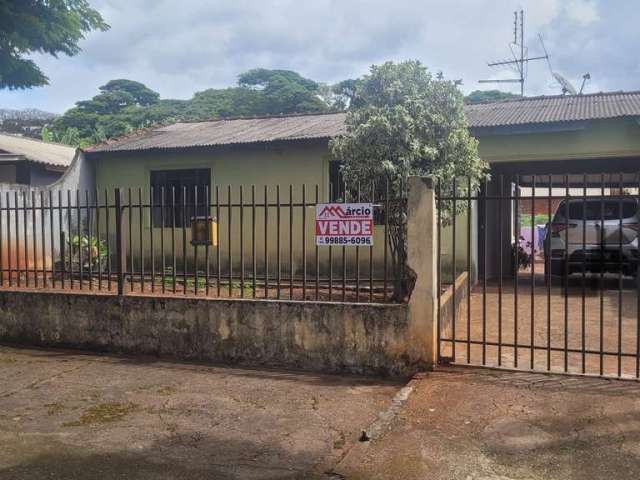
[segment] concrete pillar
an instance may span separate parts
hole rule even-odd
[[[408,265],[416,275],[416,281],[414,289],[409,300],[410,329],[412,340],[412,356],[431,368],[437,361],[437,300],[438,296],[437,287],[437,221],[435,192],[433,179],[425,177],[411,177],[409,181],[407,238],[408,242]]]

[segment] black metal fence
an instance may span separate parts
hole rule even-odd
[[[315,208],[322,200],[320,186],[290,185],[282,188],[278,186],[207,186],[111,189],[99,191],[26,191],[6,193],[0,197],[0,287],[5,288],[24,288],[89,291],[99,293],[174,295],[354,302],[392,302],[395,282],[390,236],[394,217],[387,214],[392,208],[405,208],[403,191],[393,192],[388,185],[368,188],[341,188],[341,202],[367,201],[374,204],[373,246],[317,246],[315,240]]]
[[[450,305],[438,303],[439,351],[441,361],[496,367],[640,378],[640,298],[639,292],[640,175],[620,174],[496,176],[476,190],[469,188],[468,179],[459,179],[439,187],[437,197],[439,233],[438,253],[439,263],[438,282]],[[469,288],[458,289],[450,287],[462,272],[470,272]]]

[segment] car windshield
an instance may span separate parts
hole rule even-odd
[[[638,212],[638,203],[634,200],[624,200],[621,202],[618,200],[609,200],[596,199],[587,201],[577,200],[564,201],[559,205],[553,222],[560,222],[565,221],[565,216],[568,208],[569,220],[615,220],[633,217]],[[620,215],[620,208],[622,205],[622,215]]]

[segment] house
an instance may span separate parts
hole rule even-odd
[[[40,186],[52,184],[62,176],[73,161],[76,152],[75,148],[64,145],[44,142],[30,138],[6,134],[0,134],[0,183],[25,185],[30,186]]]

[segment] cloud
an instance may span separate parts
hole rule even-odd
[[[526,35],[530,54],[542,52],[536,34],[543,33],[552,58],[553,66],[576,82],[585,71],[590,71],[596,85],[607,89],[636,88],[640,64],[633,49],[640,39],[634,20],[640,13],[640,4],[634,0],[605,1],[594,0],[459,0],[450,3],[437,0],[319,0],[304,2],[297,0],[219,0],[212,2],[197,0],[90,0],[112,27],[108,32],[92,32],[81,44],[83,51],[74,58],[33,56],[51,79],[50,86],[26,91],[0,93],[0,107],[36,107],[61,112],[78,100],[94,96],[99,86],[114,78],[129,78],[143,82],[166,98],[189,98],[195,92],[206,88],[232,86],[241,72],[257,67],[291,69],[318,81],[333,82],[362,75],[370,65],[388,60],[419,59],[433,71],[443,71],[448,78],[462,79],[464,90],[495,87],[476,83],[481,78],[506,78],[511,72],[490,70],[485,63],[510,57],[508,45],[513,38],[513,11],[524,7],[526,18]],[[527,94],[558,94],[545,62],[530,64]],[[499,85],[516,92],[517,86]]]

